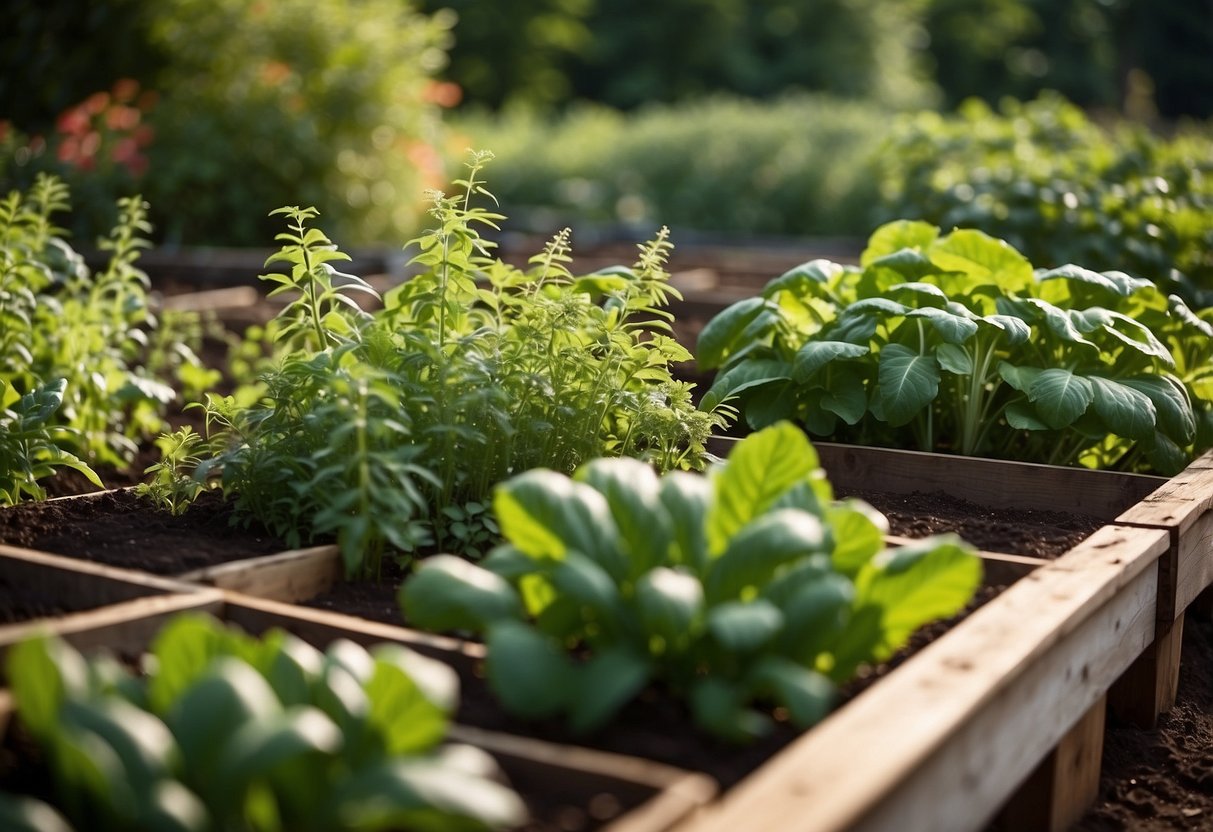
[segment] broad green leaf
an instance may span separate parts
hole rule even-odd
[[[1005,412],[1008,424],[1013,428],[1020,430],[1027,430],[1038,431],[1049,430],[1050,426],[1041,419],[1032,405],[1025,400],[1017,400],[1009,404]]]
[[[856,578],[857,606],[873,606],[881,611],[882,636],[877,658],[887,657],[905,642],[914,630],[928,622],[956,614],[966,605],[980,584],[982,571],[981,562],[970,547],[953,535],[928,538],[897,549],[890,549],[867,564]]]
[[[803,389],[788,383],[775,383],[756,388],[747,396],[744,407],[744,422],[754,431],[769,427],[780,421],[794,418]]]
[[[676,648],[680,643],[693,637],[698,619],[704,607],[704,590],[700,581],[694,574],[666,567],[658,567],[645,574],[637,581],[635,589],[635,602],[640,621],[646,633],[661,639],[666,649]]]
[[[490,627],[486,638],[487,656],[485,664],[489,684],[506,709],[513,714],[524,719],[542,719],[566,709],[577,690],[573,669],[563,649],[549,638],[520,622],[503,620]]]
[[[324,657],[316,648],[294,635],[287,635],[279,650],[271,660],[266,672],[266,677],[278,698],[286,706],[304,705],[310,701],[310,691],[323,671]]]
[[[858,500],[846,500],[825,508],[825,518],[831,529],[834,546],[831,557],[833,566],[839,573],[853,577],[863,565],[884,548],[884,537],[889,527],[887,518],[865,502]]]
[[[926,318],[938,333],[949,344],[962,344],[978,332],[978,325],[966,317],[954,314],[946,310],[927,307],[908,312],[906,317],[919,318]]]
[[[620,535],[632,553],[630,577],[635,577],[646,570],[665,561],[672,542],[672,535],[668,515],[663,509],[658,498],[660,487],[658,478],[651,466],[632,458],[593,459],[576,470],[575,479],[592,487],[605,497]]]
[[[605,725],[646,686],[650,679],[651,670],[646,657],[629,649],[618,647],[604,650],[596,654],[577,670],[576,677],[577,692],[570,700],[570,729],[576,734],[590,733]]]
[[[970,276],[975,282],[994,282],[1006,292],[1027,292],[1034,283],[1033,269],[1025,257],[1007,243],[974,229],[958,229],[933,244],[926,253],[941,270],[963,273]]]
[[[1166,476],[1173,476],[1181,472],[1187,465],[1190,459],[1189,454],[1181,448],[1169,437],[1162,433],[1156,432],[1150,441],[1142,444],[1152,467],[1157,471]]]
[[[40,635],[20,642],[10,649],[6,658],[6,673],[16,705],[20,712],[22,721],[36,737],[48,737],[56,731],[60,710],[67,699],[83,696],[87,690],[88,678],[87,664],[77,651],[59,638],[48,635]]]
[[[549,573],[549,579],[560,597],[573,601],[581,607],[591,612],[591,617],[607,630],[612,631],[622,625],[621,598],[617,584],[597,563],[578,553],[570,552],[564,561]]]
[[[550,470],[536,469],[518,475],[498,486],[494,493],[493,506],[503,536],[516,547],[534,558],[560,559],[570,549],[579,551],[597,561],[618,581],[627,575],[627,565],[606,498],[591,487]]]
[[[752,297],[737,302],[723,310],[709,321],[700,332],[695,351],[700,367],[704,369],[712,369],[720,366],[736,348],[739,337],[750,324],[768,308],[768,302],[763,297]]]
[[[445,662],[422,655],[401,645],[390,643],[384,643],[371,648],[371,654],[376,664],[385,663],[398,667],[415,683],[426,699],[435,704],[444,714],[451,715],[457,710],[459,694],[459,681],[457,673]]]
[[[228,806],[238,805],[251,785],[270,776],[275,770],[303,757],[318,755],[334,755],[342,748],[343,734],[330,718],[314,706],[299,706],[256,721],[247,721],[232,729],[222,738],[224,742],[213,771],[215,781],[214,794]]]
[[[387,754],[420,754],[432,748],[446,735],[448,710],[431,700],[402,666],[382,659],[376,660],[374,674],[366,684],[365,689],[370,706],[368,721],[384,739]]]
[[[411,832],[473,832],[478,830],[516,828],[522,826],[529,814],[526,806],[513,790],[486,777],[466,772],[453,765],[435,765],[426,761],[398,760],[385,759],[353,773],[332,796],[336,808],[333,828],[365,830],[384,830],[407,829]]]
[[[1110,431],[1120,436],[1135,439],[1147,439],[1153,436],[1157,416],[1155,406],[1148,396],[1138,390],[1114,380],[1093,376],[1087,376],[1093,387],[1094,397],[1093,401],[1094,409]]]
[[[206,807],[198,797],[178,780],[164,779],[154,785],[143,807],[144,813],[139,826],[151,832],[205,832],[211,827],[209,814]]]
[[[710,411],[719,404],[747,390],[767,384],[790,380],[792,373],[792,367],[784,361],[773,359],[747,360],[718,375],[711,387],[704,395],[699,410]]]
[[[1091,350],[1098,351],[1098,346],[1083,336],[1082,332],[1076,327],[1069,311],[1057,307],[1039,298],[1025,298],[1020,302],[1035,310],[1039,318],[1043,320],[1048,330],[1064,341],[1082,346]]]
[[[714,499],[713,508],[707,519],[707,539],[709,552],[714,555],[723,552],[733,535],[752,520],[762,515],[786,491],[809,477],[819,466],[817,454],[803,433],[790,423],[784,422],[749,435],[734,447],[725,465],[715,471],[712,481]]]
[[[766,599],[759,598],[751,602],[729,601],[719,604],[710,610],[706,620],[708,630],[719,645],[731,654],[748,653],[757,651],[775,638],[784,627],[784,616],[776,606]]]
[[[865,298],[847,306],[841,317],[843,321],[858,317],[882,319],[889,317],[904,315],[911,311],[911,307],[906,306],[890,299],[878,296]]]
[[[697,569],[708,559],[707,520],[713,501],[714,486],[707,477],[674,470],[661,478],[659,500],[670,518],[676,549],[671,553],[671,563],[685,564]]]
[[[405,619],[414,626],[435,631],[464,630],[479,632],[496,620],[521,618],[522,604],[518,594],[506,579],[477,565],[451,555],[437,555],[421,561],[412,577],[403,583],[399,592],[399,599]]]
[[[1000,361],[998,368],[1000,376],[1008,385],[1019,392],[1027,394],[1042,371],[1038,368],[1013,365],[1006,361]]]
[[[831,649],[849,622],[852,605],[855,601],[855,589],[851,581],[839,574],[825,574],[815,581],[807,582],[797,588],[781,606],[784,616],[785,628],[780,640],[780,652],[793,657],[807,666],[815,661],[818,655]]]
[[[855,358],[866,355],[870,349],[866,346],[839,341],[827,341],[813,340],[806,343],[795,355],[792,365],[792,378],[802,384],[809,382],[820,370],[831,362],[842,359]]]
[[[191,685],[209,671],[214,661],[222,655],[253,661],[255,651],[251,639],[221,626],[211,617],[199,615],[184,615],[176,617],[161,629],[152,643],[151,652],[155,659],[157,671],[150,679],[148,685],[148,702],[154,712],[163,715]]]
[[[898,295],[899,302],[908,303],[913,300],[919,305],[924,305],[939,308],[944,306],[948,300],[946,293],[934,284],[922,282],[906,282],[889,287],[889,293]],[[922,255],[918,254],[929,266],[931,262]]]
[[[1149,328],[1132,318],[1110,309],[1107,314],[1108,318],[1103,330],[1129,347],[1145,355],[1158,360],[1168,367],[1174,367],[1174,359],[1167,347],[1163,345]]]
[[[837,693],[832,682],[820,673],[778,656],[763,656],[751,671],[751,678],[755,684],[772,692],[776,701],[787,708],[792,723],[803,728],[810,727],[824,718],[829,712]]]
[[[1169,374],[1160,374],[1156,376],[1144,376],[1122,379],[1121,383],[1146,395],[1155,405],[1159,432],[1166,435],[1175,443],[1185,445],[1191,442],[1195,436],[1196,424],[1194,411],[1186,390],[1181,383]]]
[[[1063,428],[1071,424],[1082,415],[1093,402],[1094,393],[1091,381],[1064,368],[1050,368],[1040,372],[1031,384],[1027,392],[1030,400],[1035,404],[1036,411],[1048,426],[1055,429]]]
[[[1008,346],[1016,346],[1026,342],[1031,337],[1032,331],[1030,325],[1020,318],[1012,315],[1000,314],[993,314],[982,317],[980,320],[1001,330],[1002,337]]]
[[[916,280],[941,271],[925,254],[918,250],[906,248],[872,260],[865,264],[865,278],[879,274],[886,283],[890,278],[889,272],[898,280],[907,282],[889,285],[885,293],[890,293],[895,285],[903,287]],[[879,270],[884,270],[887,274],[880,274]]]
[[[709,606],[739,598],[748,587],[763,587],[781,565],[816,552],[827,551],[831,543],[821,522],[813,515],[797,509],[780,509],[761,515],[730,538],[726,549],[712,565],[705,581],[705,593]]]
[[[855,375],[847,374],[838,374],[832,379],[829,389],[823,392],[817,402],[821,408],[837,415],[850,425],[855,425],[862,419],[868,408],[867,392],[862,379]]]
[[[77,699],[67,702],[61,711],[61,721],[98,735],[113,750],[121,762],[125,778],[136,795],[148,794],[155,782],[170,776],[178,763],[179,753],[173,736],[163,722],[148,712],[117,698],[91,700]]]
[[[814,285],[824,286],[829,284],[839,276],[845,269],[843,265],[824,259],[816,259],[799,265],[768,282],[763,291],[763,297],[770,298],[777,292],[784,291],[800,295],[808,294]]]
[[[939,362],[931,355],[920,354],[900,344],[892,343],[882,347],[879,358],[879,394],[885,417],[889,424],[896,427],[907,423],[913,418],[937,396],[940,377]]]
[[[861,256],[861,264],[866,266],[874,260],[904,249],[926,249],[934,243],[939,235],[939,228],[922,221],[898,220],[881,226],[870,236],[866,249]]]
[[[935,356],[942,370],[958,375],[971,375],[975,369],[971,355],[966,348],[958,344],[944,343],[936,349]]]

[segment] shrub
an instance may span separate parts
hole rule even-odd
[[[942,227],[976,228],[1007,241],[1041,267],[1080,263],[1094,270],[1121,269],[1182,295],[1197,307],[1213,305],[1213,135],[1206,129],[1181,130],[1174,138],[1165,139],[1124,123],[1106,129],[1089,120],[1080,110],[1054,95],[1028,102],[1005,101],[997,113],[981,102],[969,101],[951,117],[929,112],[902,119],[880,151],[876,176],[882,187],[882,219],[901,218],[920,219]]]

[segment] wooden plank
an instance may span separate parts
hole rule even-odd
[[[83,560],[0,544],[0,578],[34,600],[68,609],[83,609],[126,601],[149,595],[193,592],[196,588],[178,581]]]
[[[695,832],[732,832],[737,829],[822,830],[898,830],[902,832],[980,829],[1012,793],[1153,639],[1158,559],[1168,544],[1164,532],[1111,526],[1103,528],[1066,555],[1032,572],[889,676],[775,756],[696,823]]]
[[[485,657],[484,645],[372,621],[348,615],[225,592],[224,619],[240,626],[252,633],[260,633],[271,628],[282,628],[313,644],[324,645],[343,637],[365,645],[391,641],[405,645],[420,653],[454,664],[463,662],[467,668]]]
[[[1153,729],[1157,724],[1158,717],[1173,708],[1177,695],[1181,654],[1184,614],[1162,627],[1156,627],[1155,639],[1109,691],[1109,708],[1119,720],[1145,729]]]
[[[173,311],[206,312],[220,312],[233,309],[243,309],[257,303],[261,295],[253,286],[235,286],[230,287],[164,296],[160,302],[160,308]]]
[[[1019,832],[1023,830],[1040,830],[1044,832],[1064,832],[1080,819],[1098,796],[1106,710],[1106,697],[1101,697],[1097,702],[1062,739],[1020,787],[999,814],[995,826],[1006,832]]]
[[[52,633],[61,637],[81,651],[106,649],[122,655],[136,656],[144,650],[156,632],[172,617],[185,612],[201,612],[217,615],[223,610],[223,594],[216,590],[140,598],[101,608],[60,617],[0,627],[0,671],[3,666],[3,656],[12,645],[39,633]]]
[[[488,751],[506,768],[511,784],[522,791],[550,788],[558,782],[563,791],[583,794],[587,796],[609,791],[626,803],[638,806],[604,827],[612,832],[652,832],[669,829],[715,797],[716,784],[710,777],[644,759],[578,747],[568,746],[462,725],[453,725],[448,734],[449,739],[474,745]]]
[[[343,565],[339,548],[333,544],[234,561],[179,575],[178,580],[195,582],[252,596],[286,602],[297,602],[312,598],[325,592],[343,576]]]

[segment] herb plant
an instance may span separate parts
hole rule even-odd
[[[367,650],[349,641],[334,642],[324,653],[281,631],[257,641],[202,616],[180,616],[160,633],[145,664],[146,676],[133,678],[111,658],[86,660],[60,640],[44,637],[23,642],[11,651],[6,665],[20,723],[41,749],[60,815],[35,798],[0,794],[0,819],[9,818],[7,829],[69,829],[64,817],[81,830],[276,830],[487,829],[514,826],[526,818],[519,796],[498,782],[497,764],[481,751],[467,746],[441,745],[458,696],[456,675],[446,666],[391,644]]]
[[[350,575],[379,576],[386,551],[412,553],[432,545],[476,556],[494,534],[494,521],[484,512],[492,486],[514,473],[542,464],[568,473],[585,460],[605,454],[642,457],[662,469],[701,466],[706,458],[704,442],[728,411],[697,412],[690,399],[690,386],[671,379],[669,363],[690,355],[669,336],[665,301],[676,294],[663,267],[670,246],[664,230],[640,251],[637,265],[576,278],[569,270],[569,232],[558,234],[524,271],[491,257],[492,243],[480,235],[503,218],[478,204],[492,198],[479,177],[489,154],[474,154],[456,195],[432,194],[435,227],[415,241],[417,274],[385,295],[381,311],[366,313],[350,294],[375,295],[364,280],[335,271],[330,263],[347,258],[311,223],[315,209],[283,208],[290,225],[273,260],[289,263],[289,274],[265,276],[293,296],[274,329],[284,357],[263,379],[265,396],[248,408],[231,399],[209,398],[208,421],[223,449],[201,472],[221,463],[224,489],[234,495],[238,506],[293,542],[314,534],[336,534]]]
[[[896,551],[883,551],[884,518],[859,501],[834,502],[812,446],[795,426],[785,422],[748,436],[706,477],[678,471],[659,477],[644,463],[627,459],[599,459],[583,465],[572,479],[551,470],[532,470],[510,479],[495,491],[494,507],[507,543],[495,548],[479,566],[444,554],[422,561],[399,590],[403,614],[411,624],[429,629],[471,631],[486,636],[488,680],[507,710],[527,719],[562,715],[575,732],[600,728],[647,685],[655,682],[688,699],[696,723],[715,734],[738,741],[755,737],[770,721],[748,705],[758,699],[786,708],[791,722],[806,727],[826,714],[837,682],[849,678],[861,663],[888,657],[919,625],[962,609],[980,582],[980,561],[954,536],[928,539]]]
[[[199,364],[188,343],[167,340],[190,326],[181,316],[171,330],[161,332],[149,306],[147,277],[135,266],[147,234],[146,205],[139,197],[119,200],[120,219],[112,232],[98,243],[109,259],[104,268],[92,273],[54,224],[54,216],[70,207],[66,186],[51,177],[40,176],[27,194],[14,191],[0,201],[0,391],[0,405],[6,409],[5,420],[27,432],[39,424],[38,457],[4,464],[18,464],[26,477],[36,470],[40,478],[48,472],[45,463],[65,464],[76,458],[89,464],[124,465],[132,458],[139,441],[162,431],[168,404],[176,398],[171,377]],[[21,489],[26,495],[39,496],[40,489]]]
[[[1167,296],[1151,282],[1114,271],[1098,273],[1073,265],[1036,271],[1016,249],[979,231],[963,229],[945,235],[928,223],[899,221],[882,227],[873,234],[857,268],[816,259],[771,281],[760,296],[733,304],[705,326],[697,346],[700,366],[720,370],[702,404],[707,407],[736,396],[751,428],[785,418],[795,418],[813,435],[857,442],[1053,463],[1176,473],[1213,441],[1213,312],[1193,313],[1177,295]]]

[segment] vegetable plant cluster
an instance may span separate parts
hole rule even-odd
[[[53,805],[27,793],[0,794],[0,826],[11,832],[60,832],[68,830],[286,830],[491,829],[519,825],[527,815],[520,797],[502,783],[496,763],[478,748],[442,744],[458,695],[458,680],[451,668],[391,644],[368,650],[349,641],[336,641],[324,653],[280,630],[256,640],[203,616],[180,616],[162,630],[145,660],[144,675],[134,677],[112,657],[87,660],[62,641],[46,636],[20,643],[8,655],[7,668],[20,726],[40,749],[41,761],[8,777],[46,776]]]
[[[0,429],[0,504],[46,496],[39,481],[61,466],[75,468],[100,485],[92,465],[121,466],[131,460],[139,442],[163,429],[166,410],[177,394],[170,382],[188,390],[211,382],[213,376],[202,370],[187,335],[198,323],[187,316],[155,317],[149,305],[147,276],[135,266],[149,229],[145,204],[138,196],[119,200],[119,222],[98,247],[109,255],[105,268],[92,272],[54,224],[55,215],[70,208],[67,187],[52,177],[41,175],[27,193],[12,191],[0,203]]]
[[[484,634],[488,680],[507,710],[523,718],[561,717],[576,732],[595,730],[609,721],[646,686],[656,684],[687,700],[694,720],[701,728],[728,740],[750,740],[770,727],[770,717],[751,707],[756,701],[774,703],[796,726],[810,726],[828,712],[836,683],[848,679],[861,663],[887,658],[923,623],[959,612],[981,582],[980,560],[954,536],[932,537],[901,549],[884,551],[885,519],[861,501],[835,501],[813,448],[799,429],[787,422],[751,434],[705,476],[676,471],[658,477],[648,465],[632,459],[599,459],[580,466],[573,478],[543,468],[520,474],[498,487],[493,505],[506,540],[478,565],[446,554],[424,559],[399,591],[403,612],[410,624],[436,630]]]
[[[883,219],[916,218],[945,227],[977,228],[1007,241],[1035,263],[1050,267],[1069,262],[1083,264],[1095,270],[1121,269],[1179,293],[1194,307],[1213,306],[1213,139],[1206,130],[1182,129],[1173,138],[1160,138],[1142,128],[1122,125],[1110,131],[1090,121],[1080,109],[1053,95],[1024,103],[1007,101],[997,113],[980,101],[968,101],[953,117],[926,112],[903,121],[883,148],[876,164],[877,181],[883,182]]]
[[[385,549],[413,552],[431,545],[475,555],[498,531],[486,507],[492,487],[511,475],[541,465],[569,472],[586,460],[605,455],[637,456],[663,469],[702,466],[705,441],[726,413],[696,410],[687,384],[672,380],[668,363],[689,360],[690,354],[667,335],[669,314],[661,308],[675,292],[663,267],[670,246],[664,230],[641,249],[637,264],[576,278],[569,270],[569,233],[561,232],[522,271],[491,256],[492,244],[479,233],[503,218],[477,204],[491,198],[478,177],[489,154],[474,154],[456,195],[433,194],[434,228],[415,240],[417,274],[384,296],[382,309],[369,314],[352,298],[377,296],[365,280],[336,271],[331,264],[347,259],[313,223],[315,209],[282,208],[290,229],[278,236],[284,246],[270,260],[288,263],[289,273],[264,277],[293,298],[278,318],[275,334],[284,356],[264,380],[264,396],[248,408],[229,398],[210,397],[206,410],[215,456],[203,463],[201,475],[221,464],[224,489],[235,495],[236,505],[294,543],[311,535],[336,534],[349,574],[379,575]]]
[[[707,324],[698,342],[699,364],[721,370],[702,403],[705,407],[738,396],[747,422],[757,428],[783,418],[795,418],[814,435],[864,443],[1055,463],[1176,473],[1213,442],[1213,311],[1194,314],[1177,295],[1168,296],[1151,282],[1116,271],[1096,272],[1073,265],[1038,271],[1010,244],[966,228],[946,234],[928,223],[899,221],[876,230],[857,268],[815,259],[769,282],[760,296],[735,303]]]

